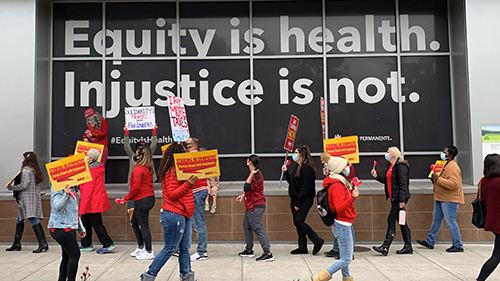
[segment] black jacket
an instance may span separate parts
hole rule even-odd
[[[308,164],[304,164],[301,169],[300,173],[300,177],[296,177],[295,173],[298,165],[295,166],[291,173],[291,174],[287,171],[284,172],[286,179],[289,184],[288,193],[291,198],[295,203],[293,204],[297,207],[300,208],[303,201],[308,198],[314,198],[316,194],[315,189],[315,173],[312,167]]]
[[[391,189],[392,193],[392,201],[404,202],[406,203],[410,197],[409,184],[409,166],[408,162],[398,159],[394,165],[392,171]],[[376,180],[384,184],[386,197],[388,200],[389,196],[386,175],[388,169],[390,165],[390,163],[387,164],[383,172],[377,171],[377,176]]]

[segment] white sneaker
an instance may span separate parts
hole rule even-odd
[[[191,260],[191,261],[195,261],[206,260],[208,259],[208,255],[206,253],[201,255],[197,252],[190,256]]]
[[[210,206],[208,201],[205,201],[205,205],[204,209],[205,211],[209,211],[210,210]]]
[[[131,253],[130,252],[130,256],[135,257],[139,255],[140,254],[145,251],[145,248],[139,248],[139,246],[136,250]]]
[[[149,252],[148,252],[145,250],[138,255],[136,257],[137,260],[145,260],[154,259],[155,256],[153,251]]]

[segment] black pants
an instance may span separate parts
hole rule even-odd
[[[486,280],[489,275],[493,272],[500,262],[500,234],[496,233],[494,233],[495,237],[495,241],[494,248],[492,255],[484,264],[481,269],[479,276],[476,280],[481,281]]]
[[[403,209],[399,207],[399,202],[397,201],[391,201],[391,209],[387,218],[388,226],[387,232],[391,234],[395,234],[396,232],[396,222],[399,221],[399,211]],[[402,233],[405,233],[405,229],[409,228],[407,224],[407,223],[404,225],[400,225],[400,230],[401,228]],[[408,202],[405,202],[405,206],[406,204]]]
[[[313,198],[308,198],[303,201],[299,210],[297,212],[295,209],[295,203],[296,199],[292,198],[291,201],[291,209],[293,218],[293,222],[296,228],[299,239],[307,239],[306,235],[310,237],[315,233],[309,225],[305,223],[308,213],[313,203]]]
[[[149,212],[153,207],[155,203],[155,196],[149,196],[136,201],[135,200],[134,211],[131,222],[137,241],[138,245],[141,249],[145,245],[147,251],[151,252],[152,248],[151,241],[151,233],[149,227]]]
[[[76,235],[75,231],[67,231],[63,229],[55,229],[55,231],[50,233],[52,237],[55,241],[61,245],[62,253],[62,259],[60,264],[58,281],[74,281],[76,278],[80,256],[81,255],[78,244],[76,239]]]
[[[86,237],[81,239],[82,247],[90,247],[92,244],[92,228],[94,229],[99,240],[103,247],[108,247],[113,244],[112,240],[109,236],[104,226],[102,221],[102,217],[101,213],[88,213],[81,216],[82,222],[86,230]]]

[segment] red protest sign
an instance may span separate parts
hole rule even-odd
[[[294,143],[297,131],[298,130],[299,120],[297,117],[292,114],[290,120],[288,128],[287,135],[285,140],[284,149],[293,152]]]
[[[324,99],[322,96],[320,99],[321,121],[322,123],[322,131],[323,139],[325,139],[326,132],[325,131],[325,110]]]

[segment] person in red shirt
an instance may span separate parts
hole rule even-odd
[[[323,270],[317,275],[311,278],[312,281],[325,281],[330,280],[335,272],[341,271],[343,281],[352,281],[353,277],[350,275],[349,266],[352,261],[354,246],[354,238],[352,234],[352,225],[357,213],[354,207],[354,201],[359,196],[359,192],[348,177],[350,174],[349,162],[344,157],[333,157],[323,151],[321,158],[322,163],[327,164],[327,167],[330,172],[323,182],[323,187],[328,189],[328,203],[330,208],[336,215],[334,223],[331,227],[334,237],[339,240],[340,259],[334,263],[328,268]]]
[[[385,190],[386,198],[391,200],[391,209],[388,216],[388,226],[385,240],[381,246],[373,246],[374,250],[386,256],[387,256],[390,246],[395,236],[396,230],[395,231],[396,223],[399,219],[399,212],[404,209],[410,197],[409,184],[409,166],[408,162],[402,159],[400,150],[396,147],[390,147],[385,154],[385,159],[389,162],[384,171],[385,172],[378,174],[374,167],[371,171],[373,178],[385,185]],[[397,254],[412,254],[413,252],[411,241],[411,231],[406,221],[405,224],[400,226],[404,242],[404,247],[400,250],[396,251]]]
[[[97,112],[93,109],[90,108],[85,111],[84,115],[86,119],[87,125],[87,129],[82,139],[90,142],[104,145],[103,154],[101,158],[101,162],[104,166],[106,164],[108,156],[108,122],[102,117],[100,113]]]
[[[133,256],[140,260],[149,259],[154,259],[154,254],[152,250],[151,239],[151,233],[149,227],[149,213],[155,203],[155,197],[153,185],[154,165],[151,150],[148,145],[138,147],[135,157],[136,163],[130,178],[130,189],[129,194],[124,197],[119,203],[123,204],[127,201],[134,201],[134,210],[131,222],[137,240],[138,246],[136,250],[129,255]]]
[[[239,195],[236,199],[236,202],[240,202],[245,201],[245,215],[243,223],[246,245],[245,250],[237,254],[242,257],[254,257],[253,244],[253,233],[255,233],[259,241],[264,252],[256,261],[263,262],[267,262],[275,260],[270,250],[270,244],[262,223],[262,216],[265,210],[266,199],[263,193],[264,189],[264,181],[262,173],[259,169],[260,163],[260,158],[256,155],[250,155],[246,162],[250,172],[244,185],[244,194]]]
[[[191,261],[189,251],[191,245],[192,227],[192,222],[191,218],[195,210],[193,193],[192,189],[198,178],[195,176],[190,176],[187,181],[182,181],[178,180],[175,169],[174,154],[186,152],[183,146],[173,142],[166,150],[161,161],[158,175],[162,182],[163,203],[160,212],[160,223],[163,229],[165,243],[163,248],[155,257],[147,272],[141,275],[141,281],[153,281],[156,277],[163,266],[174,253],[179,248],[179,260],[180,280],[194,281],[194,272],[191,271]]]
[[[485,281],[500,263],[500,222],[499,218],[500,214],[500,155],[496,154],[488,154],[484,161],[483,177],[479,184],[483,199],[485,203],[487,211],[484,229],[486,231],[491,231],[495,236],[494,249],[491,257],[486,261],[482,267],[479,275],[477,281]]]

